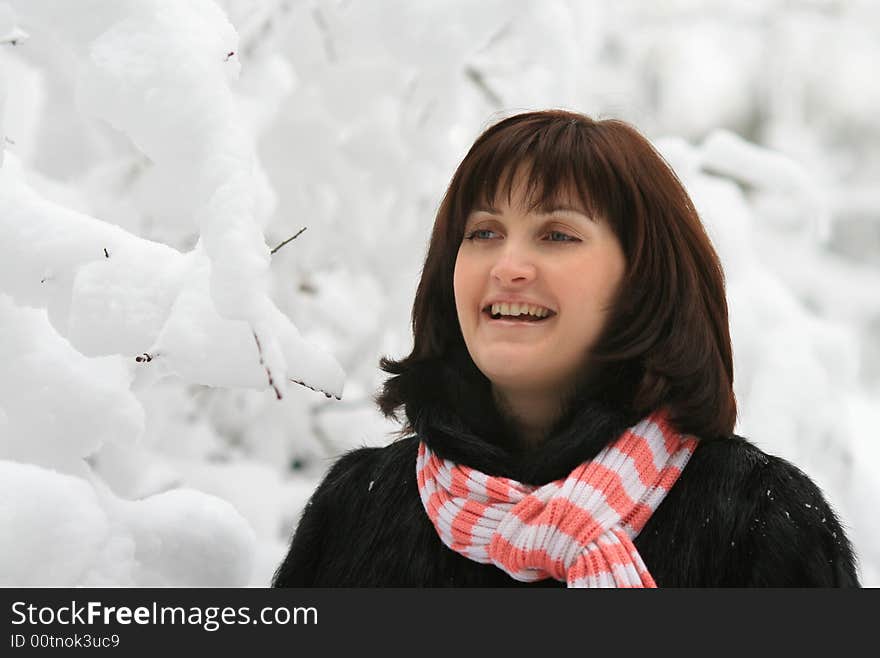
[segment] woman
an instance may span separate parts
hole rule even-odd
[[[736,420],[731,349],[722,267],[691,202],[675,174],[642,136],[625,123],[558,111],[514,115],[489,128],[476,141],[456,171],[437,216],[413,311],[414,348],[407,358],[380,362],[391,376],[376,401],[387,417],[404,410],[403,437],[384,448],[361,448],[336,461],[306,507],[287,556],[275,574],[274,586],[858,586],[854,555],[836,516],[814,483],[790,463],[766,454],[732,431]]]

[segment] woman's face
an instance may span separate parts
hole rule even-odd
[[[493,209],[475,208],[467,219],[454,270],[454,293],[459,323],[469,354],[482,373],[500,390],[537,393],[568,392],[588,364],[588,354],[600,334],[625,271],[625,257],[619,241],[603,218],[591,218],[574,198],[550,208],[529,212],[525,197],[525,180],[521,173],[514,178],[509,204],[506,194],[499,194]],[[524,306],[537,315],[527,315]]]

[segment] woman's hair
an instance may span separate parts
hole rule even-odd
[[[604,328],[589,356],[589,393],[639,418],[665,405],[679,430],[704,438],[731,435],[736,419],[732,356],[723,270],[692,202],[675,173],[648,141],[630,125],[618,120],[594,120],[584,115],[556,109],[514,115],[493,125],[476,140],[454,174],[437,214],[412,313],[414,344],[411,354],[399,360],[381,358],[380,367],[391,375],[375,399],[384,416],[394,418],[405,399],[404,376],[422,364],[459,358],[465,347],[456,312],[453,288],[453,272],[467,217],[475,205],[495,200],[498,192],[510,194],[514,175],[524,166],[529,204],[538,208],[562,193],[575,192],[589,214],[608,220],[625,253],[627,269]],[[413,431],[409,422],[403,431]]]

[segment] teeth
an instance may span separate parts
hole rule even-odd
[[[510,304],[506,303],[495,303],[491,305],[491,315],[518,316],[528,314],[539,318],[543,318],[549,316],[549,310],[539,306],[515,303]]]

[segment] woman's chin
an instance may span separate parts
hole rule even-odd
[[[512,359],[502,360],[502,359],[492,361],[481,365],[480,369],[490,382],[495,386],[507,389],[521,389],[541,386],[545,378],[544,373],[528,363],[522,361],[518,362]]]

